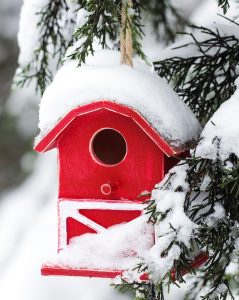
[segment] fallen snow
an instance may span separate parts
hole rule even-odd
[[[196,156],[199,156],[210,159],[216,159],[218,155],[222,160],[227,159],[230,154],[233,153],[239,157],[239,123],[238,119],[239,113],[239,92],[238,87],[233,96],[229,100],[222,104],[218,110],[214,114],[205,127],[201,135],[202,138],[197,148],[196,152]],[[237,78],[236,84],[239,85],[239,81]]]
[[[39,127],[41,131],[40,137],[50,131],[60,118],[64,116],[75,107],[91,102],[104,99],[114,101],[133,108],[143,115],[159,133],[163,138],[169,142],[176,148],[192,140],[196,140],[201,130],[201,126],[191,111],[165,81],[159,77],[143,63],[134,59],[134,68],[119,64],[120,60],[120,54],[116,51],[102,50],[95,53],[95,55],[88,58],[85,65],[77,68],[77,62],[73,61],[67,62],[57,73],[53,82],[46,90],[41,101]]]
[[[66,249],[60,251],[58,255],[47,263],[47,265],[55,265],[63,267],[73,268],[77,269],[82,268],[98,269],[121,270],[135,267],[139,261],[140,257],[144,256],[147,251],[152,247],[154,238],[153,237],[153,227],[147,224],[147,217],[142,216],[128,223],[124,224],[115,225],[109,228],[109,229],[97,234],[85,234],[79,237],[72,238]]]

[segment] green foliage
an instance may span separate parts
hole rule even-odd
[[[218,0],[218,6],[222,8],[223,9],[223,13],[225,14],[229,8],[230,7],[229,2],[228,0]]]
[[[73,51],[69,54],[68,58],[78,60],[79,65],[84,62],[87,56],[94,53],[93,43],[95,42],[100,44],[102,48],[119,48],[119,39],[121,23],[121,0],[102,0],[98,1],[90,0],[74,0],[73,2],[76,7],[76,11],[80,8],[87,10],[87,15],[82,25],[77,28],[69,41],[64,36],[64,29],[76,23],[76,19],[65,19],[64,17],[69,8],[66,0],[49,1],[46,6],[36,13],[39,18],[38,29],[40,33],[39,40],[39,46],[35,49],[33,59],[26,65],[20,66],[15,79],[15,85],[21,87],[28,85],[33,81],[36,81],[36,90],[42,94],[47,86],[53,79],[53,71],[50,65],[53,60],[58,62],[57,69],[65,55],[66,50],[75,40],[77,43]],[[143,21],[142,13],[147,12],[150,14],[155,31],[160,40],[164,40],[167,42],[174,40],[176,31],[183,29],[186,22],[169,0],[158,1],[132,0],[133,8],[131,27],[134,53],[146,61],[145,55],[143,51],[141,41],[143,37]],[[171,16],[173,16],[173,25],[171,22]]]
[[[94,42],[100,44],[102,48],[112,48],[112,42],[114,47],[119,47],[119,39],[121,27],[121,17],[122,1],[118,0],[114,1],[110,0],[102,0],[100,1],[78,1],[82,8],[86,10],[87,16],[84,23],[75,31],[74,36],[75,40],[82,41],[69,56],[69,58],[78,60],[79,64],[84,63],[87,56],[94,53],[94,48],[93,46]],[[141,22],[141,12],[143,8],[139,0],[134,0],[132,9],[127,4],[127,11],[133,10],[130,14],[131,21],[127,23],[130,28],[132,33],[133,47],[134,53],[141,57],[142,59],[147,60],[142,49],[141,41],[143,37],[143,34]]]
[[[147,59],[143,51],[142,43],[141,42],[143,38],[144,34],[143,30],[142,29],[142,13],[143,7],[140,2],[140,0],[134,0],[133,2],[132,0],[133,6],[133,13],[131,13],[131,20],[130,24],[131,28],[130,28],[132,33],[133,49],[135,54],[137,55],[145,61],[147,61]],[[130,10],[130,9],[128,6],[128,10]]]
[[[232,153],[227,159],[222,161],[218,155],[218,159],[212,160],[194,156],[183,160],[180,164],[188,163],[187,177],[186,180],[189,184],[189,188],[186,194],[184,210],[186,214],[197,226],[194,232],[194,237],[191,241],[190,247],[178,242],[176,237],[164,251],[163,256],[168,254],[170,250],[175,244],[179,246],[181,251],[179,258],[174,260],[173,267],[176,281],[174,281],[170,272],[166,273],[164,277],[157,282],[143,282],[122,280],[117,286],[121,291],[128,290],[132,290],[140,294],[141,298],[145,300],[154,299],[164,299],[165,288],[185,282],[183,274],[186,270],[194,279],[194,283],[192,288],[188,294],[186,299],[195,300],[199,293],[204,300],[217,299],[234,299],[231,290],[234,284],[234,277],[231,278],[226,272],[227,267],[231,261],[235,248],[235,242],[239,237],[239,159]],[[196,248],[209,253],[209,258],[206,264],[199,272],[195,273],[191,266],[191,254]],[[155,199],[151,199],[145,213],[149,214],[149,220],[160,225],[170,213],[170,210],[163,214],[159,214],[156,208],[157,204]],[[148,266],[143,263],[137,269],[139,275],[148,271]],[[161,188],[167,190],[172,178],[169,175],[168,179]],[[218,207],[223,209],[224,213],[218,217]],[[220,149],[220,141],[215,139],[218,149]],[[154,287],[154,294],[149,294],[149,289]],[[180,185],[174,190],[180,192]],[[171,226],[172,231],[176,230]]]
[[[191,38],[191,42],[181,46],[192,49],[192,55],[185,58],[176,56],[160,61],[154,63],[156,70],[160,76],[165,78],[173,84],[175,90],[190,107],[202,123],[207,122],[212,115],[219,107],[226,100],[235,92],[235,86],[234,82],[237,77],[237,66],[239,62],[239,41],[237,37],[232,34],[227,35],[223,35],[216,29],[211,29],[203,27],[191,26],[190,28],[197,31],[194,33],[184,33]],[[197,39],[197,32],[201,39]],[[236,27],[239,24],[234,23]],[[203,34],[203,38],[199,34]]]
[[[40,33],[39,40],[39,44],[38,48],[34,52],[34,56],[31,62],[24,66],[20,66],[15,81],[16,86],[20,87],[20,88],[31,83],[32,80],[36,80],[36,89],[42,94],[47,86],[52,80],[53,75],[50,66],[50,60],[54,58],[56,60],[60,63],[70,42],[66,40],[63,33],[67,25],[75,20],[64,20],[64,12],[68,11],[69,8],[66,0],[55,0],[49,2],[46,6],[39,11],[36,12],[37,16],[39,16],[38,29]]]
[[[188,173],[188,179],[191,189],[187,196],[185,203],[185,211],[190,212],[191,219],[199,226],[195,235],[195,240],[199,247],[206,250],[210,255],[209,260],[195,281],[193,291],[195,292],[188,295],[188,299],[195,299],[195,294],[201,291],[201,287],[205,286],[209,289],[202,299],[209,300],[216,293],[220,294],[217,299],[228,299],[232,295],[230,289],[230,282],[227,277],[226,273],[226,269],[231,260],[231,256],[235,248],[235,241],[239,236],[239,179],[238,175],[239,169],[239,159],[232,153],[225,162],[219,159],[213,160],[198,158],[187,159],[190,166]],[[214,213],[218,204],[225,209],[225,216],[220,218],[214,217]],[[202,184],[206,176],[211,179],[205,190],[202,191]],[[222,293],[218,292],[223,284],[226,288]],[[215,140],[215,143],[218,143],[218,149],[220,149],[220,141]],[[207,222],[212,221],[212,225]],[[201,201],[197,201],[199,197]]]
[[[134,300],[164,300],[163,286],[160,284],[156,285],[151,283],[142,281],[143,282],[132,281],[134,282],[128,282],[127,280],[121,279],[121,283],[119,284],[113,284],[113,285],[119,292],[124,293],[130,291],[132,291],[136,293]]]
[[[79,66],[82,62],[84,63],[87,56],[94,53],[93,43],[96,38],[97,40],[103,48],[109,48],[108,41],[116,41],[119,35],[120,25],[121,4],[121,0],[115,1],[109,0],[91,1],[79,0],[78,2],[81,8],[87,11],[88,15],[84,23],[75,31],[74,36],[75,40],[82,40],[82,42],[79,46],[74,49],[73,53],[68,56],[72,59],[77,59],[79,62]]]

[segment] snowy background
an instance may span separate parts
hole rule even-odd
[[[22,0],[0,0],[0,137],[0,269],[0,299],[11,300],[55,300],[104,300],[131,299],[130,295],[119,295],[110,285],[110,281],[103,279],[72,278],[62,277],[57,278],[51,277],[40,277],[40,264],[56,251],[57,227],[56,208],[57,190],[56,181],[57,177],[56,158],[54,151],[38,156],[32,150],[34,136],[37,134],[38,110],[39,100],[32,89],[14,91],[10,94],[11,81],[16,67],[18,54],[16,38],[18,27],[18,22]],[[190,17],[193,22],[200,25],[205,25],[218,17],[216,15],[217,9],[216,0],[180,0],[174,1],[184,10],[184,14]],[[145,52],[152,58],[158,58],[162,46],[147,36],[145,40]],[[180,299],[183,295],[183,289],[177,289],[171,293],[168,299]],[[229,12],[233,16],[233,7]]]

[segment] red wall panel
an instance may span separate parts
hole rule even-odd
[[[59,187],[59,198],[72,198],[119,199],[130,199],[135,200],[142,191],[152,189],[154,185],[162,180],[164,172],[163,167],[163,162],[164,154],[141,128],[130,118],[114,112],[105,109],[101,109],[97,111],[78,116],[64,132],[58,141],[59,161],[59,174],[60,178]],[[110,166],[101,164],[94,159],[90,151],[90,142],[95,133],[104,128],[113,128],[123,135],[127,144],[127,154],[124,160],[116,166]],[[101,186],[109,182],[115,187],[110,195],[103,195],[101,191]]]

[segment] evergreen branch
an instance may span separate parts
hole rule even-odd
[[[226,269],[230,262],[232,254],[235,249],[235,241],[239,235],[239,230],[237,226],[239,219],[239,185],[234,186],[235,182],[238,182],[238,174],[239,168],[238,159],[233,153],[224,162],[217,159],[213,161],[207,159],[199,158],[195,160],[195,158],[187,159],[190,166],[188,173],[188,180],[191,187],[197,186],[199,190],[205,176],[210,176],[210,183],[207,188],[207,195],[196,205],[191,204],[190,213],[192,220],[198,224],[198,228],[196,234],[196,239],[201,248],[205,248],[210,253],[210,257],[200,275],[194,284],[195,293],[187,296],[187,299],[195,299],[195,295],[201,292],[200,286],[206,286],[209,290],[201,299],[208,300],[213,297],[216,299],[228,299],[229,295],[233,299],[230,287],[229,279],[226,275]],[[217,204],[225,209],[225,217],[214,215]],[[220,149],[220,140],[216,139],[214,140],[218,145],[218,149]],[[190,200],[191,195],[189,192],[187,204]],[[225,166],[230,164],[230,168]],[[202,196],[199,192],[198,196]]]
[[[70,43],[65,38],[63,32],[67,24],[75,22],[72,20],[64,20],[63,15],[67,12],[69,8],[66,0],[57,0],[53,1],[49,1],[41,10],[36,12],[36,14],[39,18],[38,25],[37,23],[39,34],[39,45],[37,49],[35,49],[33,59],[26,65],[20,67],[16,75],[15,84],[17,86],[22,87],[30,84],[33,79],[37,80],[36,81],[36,90],[43,94],[46,87],[52,80],[53,75],[50,66],[50,59],[56,59],[59,64],[64,55],[66,50]]]
[[[223,13],[225,14],[229,8],[230,7],[229,2],[228,0],[218,0],[218,6],[222,8],[223,9]]]
[[[120,292],[123,293],[130,291],[135,292],[136,294],[136,298],[135,296],[134,300],[165,300],[164,295],[163,288],[163,284],[155,285],[151,283],[142,281],[142,282],[133,281],[129,282],[128,281],[121,278],[121,283],[115,284],[112,285]]]
[[[78,60],[79,65],[85,62],[86,58],[89,54],[94,54],[94,43],[99,43],[103,49],[112,47],[111,46],[110,42],[114,42],[115,45],[119,46],[119,40],[121,21],[121,0],[102,0],[98,1],[78,1],[82,8],[86,10],[88,15],[85,21],[76,31],[74,35],[75,40],[80,41],[80,43],[67,58]],[[141,22],[141,12],[143,8],[138,0],[132,1],[133,6],[131,14],[130,28],[132,33],[133,45],[134,53],[141,57],[142,59],[146,60],[146,57],[142,49],[141,41],[143,37],[143,32]]]
[[[134,0],[133,2],[132,0],[133,6],[133,8],[134,12],[131,17],[131,30],[132,34],[133,46],[134,53],[138,55],[141,59],[147,62],[147,60],[146,56],[143,51],[143,47],[141,42],[143,38],[144,34],[142,27],[143,27],[142,24],[141,15],[143,8],[143,6],[141,5],[139,0]]]
[[[191,33],[186,35],[191,36],[192,42],[181,47],[194,47],[197,49],[196,54],[190,57],[182,58],[177,56],[160,61],[154,63],[156,70],[161,77],[165,77],[170,82],[172,82],[176,91],[194,112],[201,122],[205,123],[219,107],[225,101],[235,92],[235,86],[234,82],[238,75],[237,68],[239,61],[239,40],[236,36],[232,35],[225,36],[220,34],[218,30],[214,29],[210,29],[203,27],[191,26],[191,28],[201,32],[205,36],[203,40],[197,38],[197,35]]]
[[[121,2],[120,0],[114,1],[110,0],[90,1],[83,0],[79,0],[78,2],[88,15],[84,23],[75,31],[74,36],[75,40],[82,41],[74,50],[69,56],[69,58],[78,60],[79,64],[84,63],[87,56],[94,53],[94,49],[93,44],[96,39],[103,48],[109,48],[109,41],[116,41],[119,35],[120,20]]]
[[[206,247],[210,252],[211,254],[205,266],[195,280],[193,289],[195,292],[187,295],[187,299],[195,299],[197,294],[201,294],[202,291],[200,289],[201,286],[207,287],[208,291],[200,297],[205,300],[216,299],[228,299],[229,295],[233,299],[234,299],[231,292],[229,278],[227,278],[226,273],[226,269],[230,262],[232,253],[233,253],[235,246],[235,240],[232,236],[232,223],[223,220],[214,228],[207,226],[201,226],[201,227],[198,233],[198,237],[202,244],[201,245]]]
[[[64,29],[70,24],[75,24],[75,20],[71,19],[64,19],[63,15],[67,12],[69,8],[66,0],[51,1],[36,13],[39,18],[38,26],[39,36],[39,46],[35,49],[33,59],[26,65],[20,66],[16,75],[15,81],[15,85],[21,87],[28,85],[34,80],[36,80],[36,89],[42,94],[48,84],[52,81],[53,71],[50,65],[53,59],[59,64],[64,56],[66,50],[73,40],[80,41],[67,58],[78,59],[79,65],[84,61],[88,55],[94,53],[93,43],[96,41],[104,48],[110,48],[113,41],[113,47],[118,47],[120,22],[121,0],[104,0],[96,1],[76,0],[75,2],[78,8],[82,6],[89,14],[84,24],[77,29],[70,41],[67,41],[63,33]],[[153,16],[153,22],[155,27],[161,26],[167,41],[173,40],[175,35],[174,30],[170,25],[170,19],[169,15],[173,15],[176,21],[175,24],[183,24],[184,20],[170,2],[166,1],[147,1],[133,0],[132,31],[134,53],[146,61],[146,57],[142,49],[141,41],[143,37],[142,22],[142,10],[148,10]],[[178,29],[184,28],[180,25]],[[159,19],[156,14],[159,14]]]

